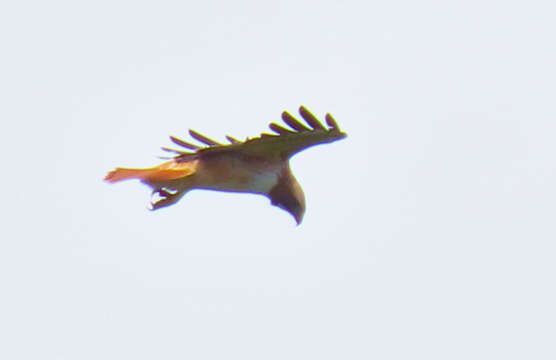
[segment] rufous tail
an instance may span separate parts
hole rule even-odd
[[[120,168],[116,168],[108,173],[104,179],[106,181],[110,183],[114,183],[125,180],[132,179],[137,179],[144,180],[148,179],[151,174],[153,173],[152,169],[140,169]]]
[[[196,171],[197,162],[196,161],[188,163],[178,163],[173,161],[169,161],[152,168],[139,169],[133,168],[117,168],[109,172],[104,179],[106,181],[110,183],[114,183],[125,180],[132,179],[137,179],[145,181],[157,181],[174,180],[191,175]]]

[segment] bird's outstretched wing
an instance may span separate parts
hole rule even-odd
[[[337,123],[330,114],[326,114],[325,119],[327,126],[323,125],[312,113],[301,105],[299,112],[306,125],[286,111],[282,112],[282,119],[288,127],[273,122],[268,126],[274,133],[264,133],[257,137],[241,141],[230,136],[225,136],[230,144],[222,144],[193,130],[189,130],[190,136],[204,145],[204,148],[173,136],[170,137],[171,141],[187,150],[187,151],[165,148],[161,148],[177,155],[173,158],[178,162],[189,162],[192,156],[201,155],[210,155],[220,152],[238,152],[248,155],[282,159],[287,159],[306,148],[320,144],[332,142],[346,137],[346,134],[341,131]]]

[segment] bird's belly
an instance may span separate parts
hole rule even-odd
[[[279,169],[274,167],[266,168],[247,166],[242,162],[226,161],[211,167],[208,172],[202,171],[205,175],[204,184],[203,188],[216,190],[238,192],[267,193],[275,186],[278,180]]]
[[[262,193],[268,193],[274,186],[278,180],[277,174],[271,173],[263,173],[259,174],[234,174],[233,176],[225,177],[208,185],[207,188],[225,191],[243,192]]]

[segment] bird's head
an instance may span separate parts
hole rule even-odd
[[[291,173],[288,167],[287,171],[284,171],[280,177],[276,185],[273,187],[268,195],[271,201],[272,205],[276,206],[290,213],[296,221],[297,225],[301,224],[305,211],[305,197],[301,187],[295,178]]]

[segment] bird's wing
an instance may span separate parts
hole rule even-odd
[[[342,132],[334,119],[330,114],[326,114],[325,118],[327,126],[323,125],[312,113],[301,105],[299,112],[306,125],[286,111],[282,112],[282,119],[288,127],[274,123],[270,123],[269,127],[274,133],[263,133],[258,137],[241,141],[229,136],[227,138],[231,144],[222,144],[203,135],[193,130],[188,131],[191,137],[207,146],[201,147],[173,136],[169,137],[174,143],[190,150],[195,150],[195,153],[165,148],[162,149],[177,154],[174,159],[178,162],[187,162],[194,155],[215,155],[220,152],[235,152],[252,156],[282,159],[286,159],[309,147],[342,139],[347,135]]]

